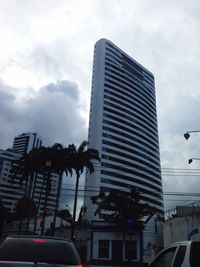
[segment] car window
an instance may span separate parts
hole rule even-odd
[[[177,247],[173,247],[171,248],[170,248],[164,251],[151,263],[150,267],[171,267],[172,262],[176,251]]]
[[[9,239],[4,242],[0,247],[0,260],[11,261],[34,261],[55,263],[76,265],[80,263],[80,258],[76,250],[71,242],[65,241],[67,242],[52,240],[26,239],[17,238],[19,239]]]
[[[185,257],[186,249],[187,247],[182,245],[178,248],[178,252],[177,252],[175,260],[173,264],[174,267],[181,267],[182,264]]]
[[[190,257],[190,263],[191,267],[199,267],[200,265],[200,242],[194,242],[196,241],[192,242],[191,246]]]

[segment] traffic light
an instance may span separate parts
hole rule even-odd
[[[48,208],[44,208],[44,213],[47,214],[49,213],[49,209]]]

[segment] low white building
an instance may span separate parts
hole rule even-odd
[[[88,261],[94,264],[109,264],[120,263],[124,264],[128,261],[129,251],[132,257],[131,262],[146,263],[150,262],[153,257],[157,254],[159,250],[163,248],[162,223],[158,220],[156,215],[154,215],[146,222],[146,226],[142,233],[133,235],[130,230],[130,232],[124,236],[120,231],[117,226],[100,221],[93,221],[90,232],[88,232],[88,254],[87,261]]]
[[[164,229],[164,246],[167,246],[175,242],[187,240],[200,240],[200,206],[198,206],[192,205],[194,206],[190,206],[176,207],[176,209],[172,214],[171,218],[165,221],[163,231]]]

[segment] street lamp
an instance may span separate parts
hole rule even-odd
[[[200,132],[200,130],[197,130],[193,131],[188,131],[184,134],[184,138],[187,140],[189,139],[190,135],[190,133]]]
[[[188,140],[190,136],[190,135],[187,131],[184,135],[185,139]]]
[[[193,131],[187,131],[184,135],[184,137],[187,141],[190,137],[190,133],[193,133],[200,132],[200,130],[197,130]],[[192,160],[200,160],[200,158],[191,158],[188,160],[188,164],[190,164],[194,161]]]
[[[188,164],[190,164],[194,161],[192,160],[200,160],[200,158],[191,158],[188,160]]]

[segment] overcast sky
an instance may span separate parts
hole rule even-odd
[[[46,145],[57,142],[67,145],[71,143],[79,144],[87,138],[92,70],[93,50],[95,42],[101,38],[107,38],[148,69],[155,75],[158,121],[160,142],[161,162],[163,173],[163,186],[164,192],[190,192],[199,193],[200,175],[192,177],[190,173],[182,174],[180,169],[200,169],[200,160],[188,165],[188,159],[192,157],[200,158],[200,134],[193,134],[187,142],[182,135],[188,130],[200,130],[200,0],[70,0],[0,0],[0,148],[4,149],[11,146],[14,136],[27,131],[35,131],[45,138]],[[174,206],[169,199],[177,199],[176,195],[171,197],[164,195],[165,200],[165,210]],[[197,199],[188,195],[187,200]],[[184,202],[178,201],[180,205]]]

